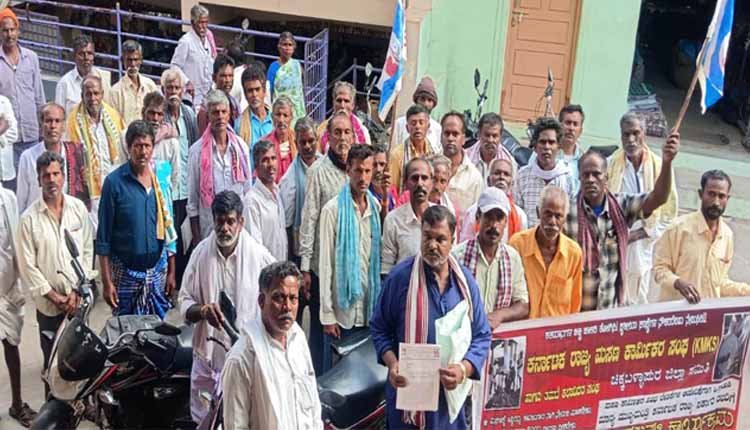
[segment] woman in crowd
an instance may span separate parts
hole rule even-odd
[[[296,48],[296,42],[291,32],[285,31],[280,34],[278,44],[279,60],[273,62],[270,66],[267,73],[267,77],[272,93],[272,100],[274,101],[281,96],[287,96],[293,103],[294,118],[303,118],[306,114],[302,66],[300,62],[292,57]]]

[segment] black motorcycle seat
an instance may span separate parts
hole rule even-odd
[[[384,400],[384,389],[387,378],[387,368],[378,364],[375,350],[371,339],[367,339],[346,355],[330,370],[318,378],[318,387],[320,399],[323,409],[323,416],[338,428],[348,428],[377,409]]]
[[[180,333],[177,337],[177,347],[175,353],[173,365],[170,370],[190,373],[192,368],[193,351],[192,350],[193,325],[180,325]]]
[[[339,339],[333,340],[332,345],[333,348],[338,355],[344,357],[359,347],[364,343],[370,341],[369,339],[370,335],[369,330],[359,330],[350,335],[342,337]]]
[[[155,315],[126,315],[122,316],[118,316],[108,319],[100,334],[100,336],[107,346],[112,346],[119,336],[124,333],[132,333],[138,330],[148,329],[152,329],[161,324],[162,321]]]

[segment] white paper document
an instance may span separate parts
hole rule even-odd
[[[440,366],[440,345],[428,344],[415,344],[399,343],[399,374],[405,377],[407,381],[407,387],[397,388],[396,401],[396,408],[400,410],[417,411],[436,411],[438,407],[440,380],[439,370]]]

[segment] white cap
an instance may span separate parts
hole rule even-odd
[[[479,211],[483,214],[488,212],[493,209],[499,209],[507,216],[510,212],[510,202],[505,192],[498,188],[494,187],[487,187],[481,194],[477,204]]]

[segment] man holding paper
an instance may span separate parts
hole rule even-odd
[[[370,322],[372,337],[380,362],[389,368],[389,383],[386,387],[386,408],[388,429],[466,429],[466,422],[462,412],[463,405],[471,385],[468,378],[478,380],[490,346],[491,332],[476,282],[468,270],[460,266],[450,253],[456,225],[454,216],[442,206],[431,206],[422,215],[422,231],[421,252],[395,266],[384,283],[381,296]],[[411,381],[399,369],[413,368],[413,361],[425,358],[416,354],[405,357],[397,356],[401,345],[404,352],[413,349],[413,345],[439,345],[441,366],[434,376],[442,386],[435,407],[425,407],[420,410],[398,410],[396,406],[425,404],[431,393],[421,392],[413,395],[408,388],[412,382],[423,386],[429,382],[423,372],[419,372],[419,381]]]

